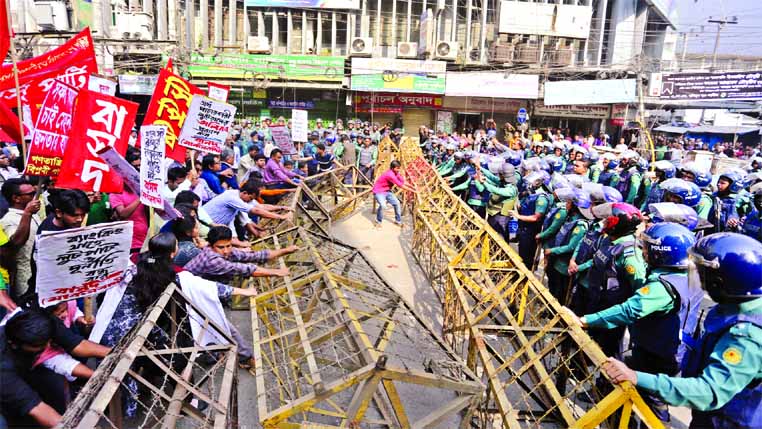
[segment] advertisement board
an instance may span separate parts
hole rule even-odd
[[[446,76],[446,87],[445,94],[449,96],[461,96],[507,98],[534,99],[539,98],[539,76],[530,74],[512,74],[501,72],[448,72]]]
[[[344,63],[345,57],[335,56],[293,55],[228,54],[217,56],[193,53],[191,57],[191,61],[187,71],[195,78],[220,78],[270,80],[280,79],[329,82],[341,82],[344,75]]]
[[[375,91],[408,92],[444,94],[446,85],[445,75],[446,71],[446,63],[442,61],[407,60],[384,58],[352,58],[352,67],[350,83],[351,89],[357,91]]]
[[[245,0],[245,5],[248,7],[270,7],[293,8],[311,8],[334,9],[360,9],[360,0]]]
[[[637,100],[636,79],[615,79],[613,80],[588,80],[566,81],[550,81],[545,83],[545,90],[543,102],[545,106],[560,105],[610,104],[615,103],[631,103]]]
[[[512,0],[501,0],[500,5],[500,11],[498,27],[500,33],[525,34],[585,39],[589,37],[592,15],[592,5],[577,5],[550,3],[531,2]]]
[[[701,73],[690,73],[668,74],[656,73],[652,74],[649,95],[657,96],[661,99],[670,100],[762,100],[762,71],[752,71],[750,72]]]

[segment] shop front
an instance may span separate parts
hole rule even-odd
[[[536,101],[530,114],[531,120],[530,127],[543,129],[548,128],[559,128],[563,130],[568,130],[569,133],[592,134],[596,136],[601,132],[606,132],[606,122],[610,117],[611,105],[560,105],[546,106],[542,102]]]
[[[419,126],[433,127],[435,119],[435,112],[442,107],[444,98],[440,95],[426,94],[384,93],[355,93],[353,100],[354,110],[358,118],[383,125],[389,123],[396,127],[404,128],[406,136],[417,136]]]
[[[515,124],[519,109],[528,107],[528,100],[497,98],[475,97],[445,96],[442,110],[451,113],[445,117],[451,122],[447,124],[446,119],[438,121],[437,129],[446,130],[449,124],[452,130],[461,132],[466,131],[472,131],[486,123],[490,119],[495,121],[498,133],[498,138],[503,139],[503,124],[508,123]]]

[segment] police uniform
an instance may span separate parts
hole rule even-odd
[[[519,220],[519,227],[517,232],[519,253],[524,264],[531,269],[533,265],[537,246],[535,236],[539,233],[543,223],[543,216],[536,222],[527,222]],[[541,214],[544,216],[548,212],[552,199],[551,195],[541,189],[521,199],[518,214],[524,216],[531,216],[535,214]]]
[[[586,233],[589,226],[588,221],[578,214],[574,214],[566,221],[555,236],[553,246],[549,249],[551,254],[552,266],[551,270],[555,271],[554,276],[549,278],[548,288],[555,298],[564,305],[566,305],[569,283],[568,267],[571,256]]]
[[[508,183],[503,183],[499,186],[494,185],[488,180],[483,184],[491,194],[487,208],[488,222],[493,229],[507,241],[509,240],[509,228],[510,212],[515,206],[517,200],[518,192],[516,185]]]
[[[734,229],[728,227],[728,220],[733,218],[740,219],[737,210],[737,195],[732,193],[721,197],[717,192],[713,196],[713,205],[708,217],[708,221],[714,225],[716,232],[732,231]]]
[[[642,178],[637,166],[633,165],[623,171],[620,176],[615,176],[612,180],[611,186],[616,188],[620,192],[623,197],[623,202],[624,202],[634,205],[638,196],[640,189]]]
[[[602,226],[600,222],[596,222],[590,226],[571,256],[577,265],[577,272],[575,278],[575,285],[573,293],[571,307],[579,316],[596,311],[600,308],[594,308],[589,304],[598,302],[600,295],[597,287],[594,289],[590,288],[589,276],[590,270],[593,264],[593,256],[601,246],[607,246],[610,242],[608,236],[602,232]]]
[[[616,183],[617,174],[616,169],[606,169],[600,173],[598,180],[598,184],[599,183],[605,186],[609,186],[614,187]]]
[[[477,172],[476,168],[471,167],[467,170],[469,178],[461,184],[453,187],[452,190],[456,192],[464,190],[467,190],[467,203],[480,217],[484,218],[486,215],[486,208],[491,196],[490,192],[476,177]]]
[[[588,177],[592,183],[599,183],[600,175],[601,177],[602,171],[601,166],[596,163],[590,166],[588,172]]]
[[[743,226],[743,234],[752,237],[758,241],[762,242],[762,212],[761,212],[755,208],[749,215],[745,218]]]
[[[663,201],[664,191],[660,186],[660,182],[656,180],[651,180],[647,179],[645,183],[645,194],[646,196],[642,205],[640,209],[644,212],[648,213],[648,207],[650,204],[659,203]]]
[[[632,344],[632,357],[627,362],[631,369],[676,375],[686,347],[681,342],[681,338],[689,339],[696,329],[698,322],[698,312],[704,293],[697,285],[689,285],[687,271],[678,269],[656,268],[649,275],[644,286],[636,290],[632,296],[622,303],[585,317],[588,326],[595,328],[611,328],[623,326],[629,326]],[[657,396],[645,395],[646,400],[660,419],[669,422],[669,412],[667,406]]]
[[[691,428],[762,428],[762,297],[739,304],[720,304],[712,308],[705,319],[703,335],[694,347],[688,351],[682,370],[682,378],[636,371],[638,387],[656,393],[668,403],[677,406],[687,406],[693,409],[692,414]]]
[[[699,202],[695,208],[694,208],[700,218],[704,220],[708,220],[713,206],[713,200],[711,196],[707,194],[702,192],[701,198]]]

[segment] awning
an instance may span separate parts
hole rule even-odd
[[[690,128],[675,126],[667,125],[663,125],[652,130],[654,131],[675,134],[684,134],[690,130],[694,130]]]
[[[713,126],[705,125],[688,129],[688,132],[695,134],[701,133],[714,134],[745,134],[754,132],[759,134],[760,128],[759,126]]]

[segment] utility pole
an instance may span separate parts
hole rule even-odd
[[[733,16],[731,20],[729,20],[725,17],[722,19],[715,20],[710,18],[707,22],[714,24],[718,24],[715,42],[713,52],[712,71],[716,70],[717,57],[721,31],[723,30],[726,24],[738,24],[737,17]]]

